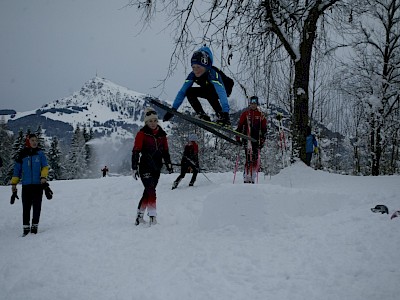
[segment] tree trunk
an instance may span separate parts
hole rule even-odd
[[[380,133],[381,135],[381,131],[379,127],[375,129],[374,126],[371,131],[371,150],[372,162],[371,175],[374,176],[379,176],[380,174],[380,161],[382,153],[381,138]]]

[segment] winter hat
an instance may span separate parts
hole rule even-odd
[[[156,111],[151,107],[146,107],[144,114],[145,115],[144,118],[144,122],[145,124],[152,119],[158,120],[158,117]]]
[[[196,134],[190,134],[188,138],[189,143],[191,141],[197,142],[198,138]]]
[[[254,103],[258,105],[259,105],[259,100],[257,96],[254,96],[250,97],[249,103],[251,104],[255,104]]]
[[[195,64],[200,65],[208,69],[210,69],[213,63],[213,58],[211,50],[208,47],[204,46],[205,47],[201,47],[198,51],[194,52],[194,53],[191,59],[191,66],[193,66]]]

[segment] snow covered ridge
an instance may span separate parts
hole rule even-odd
[[[128,89],[103,78],[95,77],[84,84],[80,90],[67,97],[53,101],[33,111],[21,112],[6,116],[6,120],[10,129],[15,133],[21,128],[32,128],[34,131],[40,123],[46,135],[50,136],[55,135],[62,139],[58,132],[54,132],[54,123],[50,125],[49,120],[60,122],[72,126],[68,131],[79,125],[93,128],[94,131],[100,134],[106,134],[118,128],[123,132],[127,131],[131,133],[140,126],[142,126],[143,113],[145,104],[144,98],[146,95]],[[57,122],[58,126],[66,127]]]
[[[236,178],[236,184],[232,184],[233,173],[206,173],[211,183],[200,173],[194,187],[189,187],[190,176],[185,177],[176,190],[170,190],[177,174],[162,174],[157,189],[157,207],[159,224],[149,228],[134,225],[137,205],[143,191],[142,183],[129,176],[101,178],[100,169],[98,179],[58,181],[49,183],[55,195],[50,202],[44,198],[38,234],[22,238],[21,200],[10,206],[11,190],[9,186],[0,186],[0,241],[0,299],[16,300],[23,299],[66,299],[83,300],[136,299],[171,300],[181,299],[202,300],[206,299],[257,300],[339,300],[343,299],[360,300],[399,300],[398,284],[400,280],[400,241],[399,234],[400,218],[391,219],[387,214],[374,213],[369,209],[377,204],[386,204],[391,212],[400,208],[400,176],[359,177],[338,175],[314,170],[298,162],[275,176],[259,176],[259,184],[249,185]]]

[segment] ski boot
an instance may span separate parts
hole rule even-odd
[[[222,112],[218,114],[218,120],[217,118],[216,123],[222,126],[229,127],[231,127],[231,124],[229,114],[228,112]]]
[[[202,112],[198,113],[196,113],[196,118],[206,121],[210,122],[211,120],[211,119],[206,113]]]
[[[24,225],[23,228],[23,234],[22,236],[24,237],[30,233],[30,226],[28,225]]]
[[[174,181],[172,186],[172,190],[176,189],[179,183],[180,182]]]
[[[138,212],[137,217],[135,221],[135,225],[137,226],[137,225],[146,223],[143,218],[144,214],[145,213],[139,213]]]
[[[156,216],[150,216],[150,221],[149,225],[151,226],[157,224]]]
[[[37,234],[38,230],[38,224],[32,224],[30,232],[33,234]]]

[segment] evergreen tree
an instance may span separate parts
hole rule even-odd
[[[35,133],[37,135],[38,141],[38,148],[45,152],[46,152],[45,141],[43,137],[42,129],[41,125],[39,125]]]
[[[75,130],[72,139],[71,144],[70,151],[68,155],[68,160],[69,162],[67,170],[67,178],[72,179],[83,178],[87,173],[87,155],[83,133],[78,125]]]
[[[59,143],[57,137],[53,137],[50,146],[50,148],[47,154],[48,162],[50,167],[49,174],[49,180],[53,180],[54,179],[56,180],[61,179],[62,172],[61,165],[61,152],[59,148]]]
[[[0,156],[3,162],[3,166],[0,170],[0,185],[7,184],[11,177],[9,177],[9,170],[13,168],[13,161],[11,155],[12,153],[13,137],[9,132],[7,128],[7,124],[2,120],[0,123]]]

